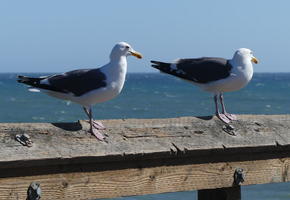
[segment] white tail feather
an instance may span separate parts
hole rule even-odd
[[[40,90],[36,88],[29,88],[28,91],[33,92],[40,92]]]

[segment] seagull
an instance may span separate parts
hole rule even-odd
[[[178,59],[174,62],[170,63],[155,61],[151,61],[153,67],[163,72],[177,77],[187,81],[199,87],[203,90],[214,94],[214,99],[215,105],[216,115],[222,122],[228,123],[232,120],[236,120],[238,118],[236,116],[227,112],[225,107],[223,93],[225,92],[229,92],[238,90],[246,86],[252,78],[253,74],[253,70],[252,61],[256,64],[258,63],[258,59],[253,56],[253,52],[249,49],[245,48],[241,48],[236,51],[231,59],[227,59],[215,57],[206,57],[186,59]],[[220,113],[218,105],[218,98],[220,102],[222,107],[222,112]]]
[[[98,130],[104,130],[105,126],[101,122],[93,121],[92,106],[98,103],[104,102],[114,98],[120,93],[124,85],[127,69],[127,56],[131,55],[141,59],[142,55],[136,51],[126,42],[118,42],[113,48],[110,55],[110,59],[109,63],[99,68],[91,69],[79,69],[60,74],[58,74],[36,78],[24,76],[18,76],[18,82],[31,86],[30,91],[35,92],[43,92],[48,95],[57,98],[74,102],[81,105],[89,119],[90,127],[90,131],[98,140],[104,141],[106,137]]]

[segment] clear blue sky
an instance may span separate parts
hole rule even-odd
[[[287,61],[290,57],[290,0],[284,0],[275,1],[249,0],[236,1],[228,0],[212,1],[206,0],[199,1],[187,0],[146,0],[142,1],[134,0],[106,0],[102,1],[92,0],[81,1],[67,0],[56,0],[42,1],[36,0],[14,1],[1,1],[0,12],[0,72],[60,72],[80,68],[88,68],[101,66],[108,61],[108,56],[114,44],[119,41],[126,41],[143,54],[145,59],[139,60],[132,57],[128,58],[128,64],[129,72],[153,72],[148,61],[152,59],[170,61],[176,58],[189,57],[212,56],[231,58],[236,48],[245,47],[252,49],[257,58],[261,61],[259,65],[255,65],[255,72],[290,72],[290,65]]]

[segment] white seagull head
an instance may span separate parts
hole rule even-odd
[[[245,48],[241,48],[239,49],[235,52],[235,53],[233,57],[234,60],[239,61],[247,61],[254,62],[256,64],[259,62],[257,58],[253,56],[253,54],[252,50]]]
[[[111,59],[120,58],[122,56],[126,56],[126,57],[130,55],[134,56],[140,59],[142,58],[142,55],[138,52],[133,49],[128,43],[124,42],[120,42],[116,44],[113,48],[111,52],[110,57]]]

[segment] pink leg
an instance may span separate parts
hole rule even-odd
[[[222,113],[230,120],[237,120],[237,119],[236,115],[227,113],[225,108],[223,94],[220,94],[220,100],[222,107]]]
[[[226,115],[220,113],[218,107],[218,101],[217,103],[218,99],[216,94],[214,97],[215,106],[216,110],[216,115],[219,119],[225,123],[230,123],[230,121],[226,116]]]
[[[89,119],[90,127],[90,131],[97,139],[101,141],[105,141],[106,137],[98,130],[102,130],[106,128],[102,125],[102,123],[94,121],[92,115],[92,110],[91,108],[87,109],[88,108],[83,107],[86,114],[88,115]]]
[[[102,123],[94,120],[93,123],[93,125],[96,129],[101,130],[105,130],[106,128]]]
[[[93,123],[95,122],[91,121],[90,122],[90,131],[98,140],[103,141],[105,140],[105,136],[97,129],[95,128]]]

